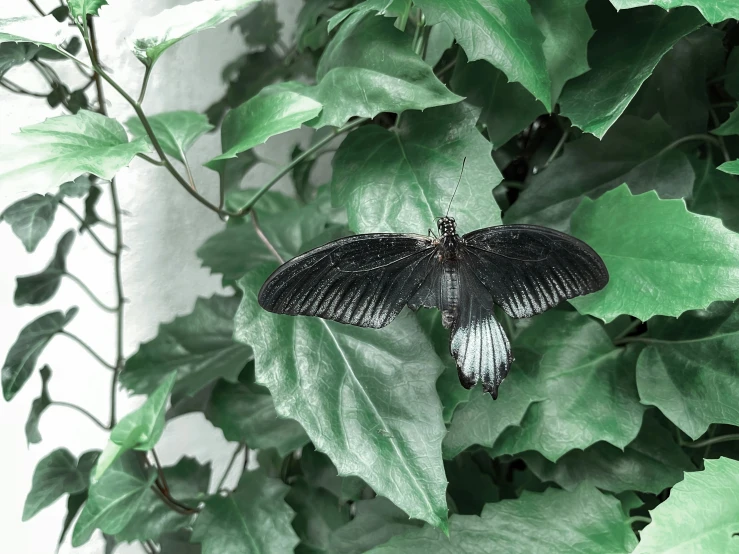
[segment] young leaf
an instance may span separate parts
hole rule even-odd
[[[150,116],[148,119],[155,136],[166,154],[173,157],[181,162],[185,161],[185,154],[199,137],[213,129],[206,116],[197,112],[185,111],[172,111]],[[142,137],[149,141],[147,134],[138,117],[132,117],[125,123],[129,130],[135,137]]]
[[[237,13],[256,0],[202,0],[164,10],[157,15],[139,20],[129,40],[134,55],[143,63],[148,66],[153,65],[162,54],[170,47],[187,37],[203,30],[212,28],[234,17]]]
[[[642,402],[656,406],[672,421],[694,439],[702,435],[711,423],[727,423],[739,426],[739,411],[736,407],[739,396],[739,387],[734,377],[736,357],[739,353],[739,304],[715,303],[706,310],[686,313],[677,319],[657,318],[649,323],[649,334],[642,339],[647,345],[639,358],[637,368],[637,382]]]
[[[639,404],[634,378],[635,356],[628,357],[615,347],[602,326],[594,320],[572,312],[553,310],[538,316],[513,339],[512,350],[516,358],[510,374],[501,386],[500,400],[494,401],[482,394],[474,394],[469,402],[456,411],[443,445],[445,458],[449,459],[473,444],[492,447],[495,455],[514,454],[534,449],[553,462],[572,449],[583,449],[599,441],[606,441],[622,449],[639,433],[644,407]]]
[[[68,310],[66,314],[59,311],[51,312],[43,315],[27,325],[21,330],[15,342],[9,351],[2,369],[2,380],[3,394],[6,401],[10,401],[24,385],[34,371],[37,360],[46,346],[55,335],[63,330],[66,325],[74,318],[78,310],[75,306]]]
[[[51,401],[48,390],[48,384],[52,373],[48,365],[41,367],[40,374],[42,381],[42,388],[41,395],[37,398],[33,400],[25,428],[26,437],[29,444],[38,444],[42,439],[39,430],[40,419],[42,414],[51,403]]]
[[[300,541],[290,525],[295,512],[283,501],[290,488],[279,480],[266,477],[262,471],[250,471],[242,476],[236,491],[225,497],[216,495],[206,500],[204,509],[195,522],[191,542],[202,543],[202,554],[221,554],[227,552],[270,554],[282,554],[292,551]]]
[[[37,54],[39,47],[30,43],[0,42],[0,77],[4,76],[7,71],[13,67],[24,64],[33,58]]]
[[[56,51],[62,51],[59,47],[71,33],[68,26],[59,22],[51,14],[44,17],[23,17],[4,19],[0,19],[0,43],[6,42],[31,43],[49,48]]]
[[[5,220],[10,224],[13,232],[21,241],[28,252],[33,252],[41,240],[47,233],[53,223],[57,205],[56,199],[50,195],[31,194],[33,195],[16,202],[7,208],[0,216],[0,220]]]
[[[566,83],[560,99],[561,113],[569,118],[575,126],[602,138],[619,117],[665,53],[682,37],[704,24],[703,18],[693,9],[680,9],[668,12],[656,7],[652,7],[610,15],[607,27],[598,29],[589,46],[588,59],[592,69],[583,75]]]
[[[58,290],[62,278],[66,272],[66,260],[75,238],[75,231],[68,231],[62,237],[57,245],[55,254],[51,261],[43,271],[39,273],[16,278],[17,284],[14,297],[14,301],[17,306],[42,304],[52,298]]]
[[[93,184],[90,176],[85,174],[78,177],[72,181],[61,184],[59,188],[59,192],[62,196],[74,198],[80,198],[84,197],[89,193],[90,189]]]
[[[270,389],[279,414],[299,421],[317,447],[329,455],[341,474],[359,475],[379,494],[389,498],[412,517],[425,520],[442,528],[446,526],[445,479],[441,461],[440,442],[445,431],[441,411],[434,389],[434,383],[441,369],[440,362],[412,316],[401,316],[384,330],[363,329],[314,318],[298,318],[271,314],[260,308],[255,296],[271,269],[267,267],[249,272],[239,283],[245,293],[235,319],[235,338],[254,347],[257,381]]]
[[[280,31],[283,26],[282,22],[277,18],[277,4],[273,1],[263,0],[256,5],[248,14],[242,16],[232,23],[231,28],[238,27],[243,35],[247,45],[253,47],[269,47],[280,40]]]
[[[239,303],[239,298],[214,295],[210,298],[198,298],[191,313],[177,318],[169,323],[161,324],[156,338],[149,342],[141,344],[138,351],[127,360],[125,368],[120,377],[121,384],[132,392],[138,394],[151,394],[173,370],[177,372],[177,379],[172,393],[175,398],[193,395],[209,383],[221,377],[235,383],[240,372],[252,356],[250,348],[233,340],[233,318]]]
[[[678,316],[687,310],[704,308],[716,300],[734,300],[739,297],[739,235],[726,229],[719,219],[690,213],[682,200],[660,200],[654,191],[633,197],[626,186],[622,185],[595,201],[584,199],[572,217],[572,233],[595,249],[604,260],[610,275],[610,281],[602,291],[570,301],[579,311],[609,321],[621,314],[628,314],[644,321],[655,315]]]
[[[84,173],[91,173],[109,181],[120,169],[128,165],[136,154],[147,152],[149,148],[143,138],[130,142],[122,125],[114,119],[90,111],[82,110],[75,115],[66,115],[48,119],[42,123],[22,128],[15,136],[16,145],[12,152],[6,152],[0,160],[0,186],[19,180],[34,182],[40,192],[52,191],[60,184],[74,179]]]
[[[444,22],[450,27],[457,41],[465,51],[470,61],[484,59],[505,73],[510,81],[519,82],[544,104],[548,111],[552,108],[551,82],[548,74],[542,45],[544,38],[536,26],[529,4],[502,0],[474,0],[461,4],[448,0],[415,0],[415,4],[421,9],[430,25]]]
[[[134,452],[126,452],[111,465],[99,481],[93,483],[89,490],[88,498],[73,530],[72,545],[78,547],[88,542],[96,528],[107,534],[115,535],[123,530],[135,514],[150,491],[150,487],[156,478],[156,472],[152,471],[147,475],[142,468]]]
[[[650,512],[652,522],[640,532],[641,541],[632,554],[692,554],[696,552],[730,552],[735,549],[736,535],[739,531],[739,524],[735,516],[739,506],[739,498],[735,493],[739,485],[739,462],[728,458],[706,459],[704,471],[687,473],[684,480],[673,487],[668,499]]]
[[[717,167],[719,170],[732,175],[739,175],[739,160],[734,160],[732,161],[726,162]]]
[[[32,488],[26,499],[23,514],[23,521],[29,520],[42,510],[50,505],[63,495],[79,493],[87,488],[87,480],[89,474],[85,475],[78,467],[78,463],[74,456],[66,449],[57,449],[40,461],[34,472]]]
[[[75,20],[80,21],[88,15],[92,15],[97,16],[100,8],[103,6],[108,4],[107,0],[68,0],[68,5],[70,13]]]
[[[698,9],[708,22],[714,24],[719,23],[727,19],[735,18],[739,18],[739,6],[731,0],[625,0],[610,0],[614,7],[619,10],[651,5],[659,6],[666,10],[682,6],[692,6]]]
[[[446,537],[436,530],[427,526],[395,537],[371,552],[379,554],[452,554],[460,552],[487,552],[487,546],[495,544],[495,550],[509,554],[526,554],[544,552],[548,554],[571,554],[574,547],[578,552],[620,554],[630,553],[637,544],[637,539],[627,522],[619,501],[615,498],[601,493],[594,488],[582,486],[572,492],[549,489],[539,495],[526,491],[519,498],[486,505],[481,516],[453,515],[450,520],[450,538]]]
[[[455,217],[461,233],[500,223],[499,212],[491,191],[502,179],[490,155],[491,146],[475,128],[480,111],[464,103],[451,106],[406,114],[399,130],[387,130],[375,125],[369,125],[352,132],[341,145],[333,161],[332,197],[334,204],[346,206],[350,228],[357,232],[409,232],[425,234],[426,230],[435,228],[435,218],[445,214],[461,172],[461,181],[449,213]],[[462,174],[462,162],[466,156],[466,163]],[[452,135],[447,130],[451,128],[456,129]]]

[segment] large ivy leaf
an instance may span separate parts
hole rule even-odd
[[[116,534],[116,541],[127,542],[150,540],[157,540],[162,534],[176,531],[186,526],[191,522],[192,516],[180,514],[169,507],[153,490],[149,489],[144,495],[133,516],[123,530]],[[195,507],[207,495],[211,474],[210,464],[201,465],[197,460],[187,457],[182,457],[175,466],[163,468],[163,472],[169,489],[173,497],[183,504]]]
[[[93,483],[90,487],[87,500],[74,528],[72,536],[72,545],[77,548],[89,541],[95,529],[99,529],[110,535],[114,535],[124,529],[142,504],[151,486],[156,478],[156,472],[152,470],[147,475],[142,468],[134,452],[126,452],[111,465],[99,481]]]
[[[171,322],[160,325],[157,336],[152,341],[142,344],[137,352],[127,360],[125,368],[120,377],[122,385],[137,394],[150,394],[173,371],[177,371],[177,379],[173,391],[174,399],[192,395],[214,380],[222,378],[235,382],[239,374],[251,357],[250,348],[233,340],[233,319],[239,303],[239,298],[214,295],[209,298],[198,298],[191,313],[177,318]]]
[[[411,516],[444,528],[446,524],[445,479],[441,458],[440,444],[444,431],[441,408],[433,386],[442,365],[413,317],[402,316],[385,329],[373,330],[343,325],[316,318],[280,316],[266,312],[257,304],[257,293],[270,271],[268,267],[249,272],[240,282],[244,296],[235,320],[235,337],[255,348],[256,380],[269,388],[279,414],[295,419],[301,424],[317,448],[329,455],[341,474],[358,475],[380,495],[386,496]]]
[[[732,0],[610,0],[614,7],[620,10],[652,5],[660,6],[666,10],[683,6],[692,6],[698,9],[703,16],[710,23],[719,23],[727,19],[735,18],[739,18],[739,6]]]
[[[0,43],[6,42],[31,43],[49,48],[56,51],[62,51],[59,47],[71,33],[67,25],[56,20],[52,14],[44,17],[23,17],[4,19],[0,19]]]
[[[174,111],[148,116],[148,120],[155,135],[165,153],[184,163],[186,153],[199,137],[213,129],[206,116],[197,112],[185,111]],[[125,123],[132,134],[137,137],[142,137],[149,141],[145,130],[138,117],[132,117]]]
[[[150,148],[142,138],[130,142],[122,125],[114,119],[86,110],[80,110],[77,114],[55,117],[38,124],[22,128],[15,136],[15,147],[0,158],[0,187],[19,180],[32,182],[39,192],[51,191],[61,184],[74,179],[84,173],[91,173],[108,181],[122,168],[128,165],[136,154],[147,152]]]
[[[560,99],[561,113],[569,118],[573,124],[601,139],[619,117],[665,53],[680,39],[703,24],[705,20],[694,10],[676,10],[669,12],[653,7],[635,11],[627,11],[609,16],[607,27],[598,29],[589,46],[588,57],[592,70],[566,83]]]
[[[508,500],[486,505],[480,517],[472,515],[453,515],[450,520],[450,539],[428,526],[393,538],[371,552],[386,554],[455,554],[462,551],[468,554],[487,554],[493,544],[495,550],[509,554],[526,554],[542,552],[549,554],[569,554],[573,552],[621,554],[630,553],[637,544],[637,540],[617,499],[601,493],[594,488],[583,486],[572,492],[549,489],[539,495],[525,491],[518,500]]]
[[[610,276],[609,284],[601,291],[571,301],[579,311],[609,321],[621,314],[628,314],[644,321],[655,315],[678,316],[688,310],[705,308],[715,300],[734,300],[739,297],[739,235],[726,229],[720,219],[689,213],[683,200],[660,200],[653,191],[633,197],[626,186],[621,186],[596,200],[584,199],[572,218],[572,233],[596,250],[607,266]]]
[[[491,447],[496,455],[515,454],[534,449],[553,462],[572,449],[583,449],[599,441],[605,441],[623,449],[639,432],[644,408],[638,402],[634,374],[635,358],[627,356],[615,346],[601,325],[594,320],[572,312],[553,310],[538,316],[513,339],[512,350],[516,359],[509,376],[501,387],[500,399],[507,398],[506,402],[493,401],[483,395],[473,396],[471,401],[457,410],[444,443],[444,458],[451,458],[474,443]]]
[[[279,480],[268,477],[261,471],[250,471],[242,476],[236,491],[226,496],[211,496],[205,503],[205,507],[196,520],[191,540],[202,544],[202,554],[221,554],[225,552],[237,552],[245,554],[282,554],[292,551],[300,541],[291,526],[294,513],[284,500],[290,488]]]
[[[24,64],[33,58],[37,54],[39,47],[30,43],[1,42],[0,45],[0,77],[4,76],[5,73],[13,67]]]
[[[42,272],[31,275],[16,277],[17,284],[14,297],[14,301],[17,306],[42,304],[50,299],[55,295],[66,272],[66,260],[75,238],[75,231],[67,231],[62,237],[57,245],[55,255],[47,266]]]
[[[633,554],[693,554],[697,552],[719,552],[726,553],[737,552],[736,535],[739,531],[739,524],[735,516],[739,507],[739,498],[736,494],[739,484],[739,462],[728,458],[720,458],[716,460],[705,460],[705,471],[686,474],[684,480],[673,487],[667,500],[651,511],[652,522],[640,532],[641,540]]]
[[[713,161],[709,158],[704,160],[692,160],[696,177],[691,198],[687,200],[688,209],[693,212],[720,218],[725,227],[739,233],[739,190],[736,179],[726,174],[722,168],[727,164],[715,168]],[[739,164],[737,164],[737,174],[739,174]]]
[[[60,448],[52,452],[38,463],[34,472],[32,488],[26,499],[23,512],[23,521],[29,520],[42,510],[50,505],[65,494],[73,494],[78,493],[86,489],[89,476],[89,468],[79,467],[77,459],[66,449]]]
[[[2,370],[2,380],[3,394],[6,401],[10,401],[18,392],[30,377],[34,370],[39,356],[47,345],[56,334],[62,332],[64,328],[74,317],[78,311],[76,307],[68,310],[66,314],[60,311],[51,312],[43,315],[27,325],[21,330],[17,339],[7,354]]]
[[[682,480],[684,471],[692,471],[696,469],[682,449],[673,439],[669,430],[659,423],[656,417],[648,413],[637,438],[626,446],[623,450],[604,442],[599,442],[584,450],[574,450],[566,454],[554,464],[536,452],[523,453],[522,457],[526,464],[541,480],[555,482],[566,490],[573,490],[583,482],[601,489],[617,493],[633,490],[656,494]]]
[[[38,444],[42,439],[39,429],[40,419],[42,414],[51,403],[51,399],[48,390],[48,383],[51,377],[52,373],[48,365],[44,365],[39,372],[42,380],[42,390],[40,396],[33,400],[28,418],[25,427],[25,432],[28,444]]]
[[[642,340],[648,344],[638,359],[637,382],[642,402],[656,406],[671,420],[691,437],[697,438],[703,434],[711,423],[727,423],[739,426],[739,410],[736,405],[739,394],[736,379],[736,358],[739,353],[739,304],[715,303],[706,310],[686,313],[676,320],[671,318],[657,318],[649,322],[649,334]]]
[[[202,0],[164,10],[157,15],[139,20],[129,39],[133,54],[143,63],[149,66],[153,65],[166,50],[178,42],[200,31],[214,27],[232,18],[241,10],[257,0]]]
[[[550,111],[552,107],[551,84],[542,45],[543,37],[536,25],[528,3],[503,0],[472,0],[462,3],[446,0],[415,0],[415,4],[423,11],[429,24],[446,23],[451,29],[457,41],[464,49],[470,61],[484,59],[504,72],[510,81],[520,82]]]
[[[272,136],[299,128],[303,123],[316,117],[322,111],[322,104],[307,96],[285,89],[279,85],[273,85],[226,115],[222,125],[221,136],[223,153],[206,163],[210,168],[217,169],[220,160],[236,157],[238,154],[265,142]]]
[[[80,21],[88,15],[99,15],[99,9],[103,6],[108,4],[107,0],[68,0],[68,5],[70,13],[74,19]]]
[[[517,200],[505,214],[505,223],[523,223],[545,225],[565,232],[569,231],[571,216],[584,197],[596,198],[625,182],[635,194],[655,189],[662,198],[680,198],[689,196],[693,187],[694,175],[689,159],[679,150],[664,150],[672,141],[670,130],[658,116],[648,122],[634,117],[622,117],[601,141],[588,135],[565,145],[563,154],[548,165],[546,169],[530,177],[526,187]]]
[[[32,195],[16,202],[10,206],[0,215],[0,219],[9,223],[13,232],[21,241],[28,252],[33,252],[41,240],[47,233],[53,223],[57,205],[56,199],[50,195],[31,194]]]
[[[450,213],[456,220],[461,233],[500,223],[499,212],[491,191],[502,179],[490,155],[491,146],[475,128],[479,110],[463,103],[451,106],[407,114],[398,130],[387,130],[375,125],[366,126],[351,133],[341,145],[333,161],[332,197],[335,205],[346,206],[350,228],[357,232],[412,232],[423,234],[429,229],[435,229],[435,218],[444,215],[460,176],[463,161],[466,156],[464,170]]]

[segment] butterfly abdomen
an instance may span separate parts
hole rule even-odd
[[[442,323],[445,328],[450,328],[457,314],[460,296],[459,270],[456,260],[450,260],[443,263],[440,295],[441,301]]]

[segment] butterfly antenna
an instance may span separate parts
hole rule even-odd
[[[448,208],[446,212],[445,217],[448,216],[449,211],[458,188],[462,177],[466,161],[466,155],[463,160],[462,166],[458,182],[455,188],[452,196],[449,203]]]

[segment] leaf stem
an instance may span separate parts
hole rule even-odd
[[[13,82],[5,78],[0,78],[0,86],[8,90],[13,93],[18,94],[22,94],[34,97],[42,98],[46,98],[49,94],[38,93],[28,90]]]
[[[652,519],[648,517],[644,516],[635,515],[630,517],[626,520],[626,522],[629,526],[633,524],[633,523],[640,522],[648,524],[652,522]]]
[[[258,236],[263,243],[274,257],[275,257],[282,265],[285,261],[274,247],[266,236],[263,231],[259,225],[257,216],[256,212],[252,210],[251,214],[254,227]]]
[[[104,430],[109,430],[108,426],[101,421],[87,410],[75,404],[61,401],[51,401],[49,406],[56,406],[65,407],[76,411],[84,415],[88,418],[95,424],[99,427]]]
[[[637,319],[632,322],[623,330],[617,335],[613,338],[613,342],[619,341],[623,339],[643,323]]]
[[[153,65],[147,64],[145,67],[145,71],[141,87],[139,96],[137,102],[139,105],[143,104],[144,99]]]
[[[239,454],[243,450],[245,450],[245,455],[248,459],[248,448],[245,443],[240,443],[234,452],[225,470],[223,475],[218,484],[215,490],[217,492],[223,489],[226,480],[232,469]]]
[[[158,166],[164,166],[164,164],[161,160],[157,160],[148,156],[148,155],[140,153],[139,153],[135,155],[137,156],[151,164]]]
[[[721,151],[725,161],[727,162],[731,161],[731,157],[728,151],[724,140],[722,136],[718,135],[717,138],[719,145]],[[717,115],[715,110],[713,107],[709,107],[709,113],[712,119],[713,123],[716,128],[720,127],[720,122]]]
[[[194,190],[196,190],[196,187],[194,179],[191,168],[185,153],[181,150],[180,150],[182,157],[183,165],[184,165],[190,186]]]
[[[720,148],[720,142],[714,136],[706,134],[691,134],[693,135],[688,135],[676,140],[661,150],[655,157],[658,157],[667,152],[685,143],[698,140],[706,142]]]
[[[153,447],[151,451],[154,459],[162,491],[163,492],[169,494],[170,490],[164,474],[162,465],[154,448]]]
[[[727,434],[729,435],[724,435],[691,442],[683,443],[682,446],[689,448],[700,448],[708,446],[715,444],[726,442],[735,441],[739,440],[739,434]]]
[[[545,163],[538,171],[541,171],[547,168],[555,159],[562,149],[569,135],[569,130],[565,130]]]
[[[39,14],[43,17],[47,15],[40,7],[35,0],[28,0],[28,1],[36,10]]]
[[[103,365],[109,369],[115,371],[116,367],[106,361],[86,343],[82,339],[75,335],[65,330],[60,330],[59,334],[66,336],[72,339],[80,345],[102,365]]]
[[[75,275],[68,272],[64,272],[63,275],[67,276],[81,288],[93,301],[96,305],[105,311],[112,313],[116,313],[119,307],[112,307],[107,305],[98,298],[92,291],[80,278]]]
[[[63,200],[59,199],[59,204],[66,208],[75,218],[82,226],[82,227],[88,231],[90,235],[99,247],[107,254],[111,256],[115,256],[115,252],[111,250],[107,247],[105,245],[93,230],[85,223],[83,218],[68,204]]]

